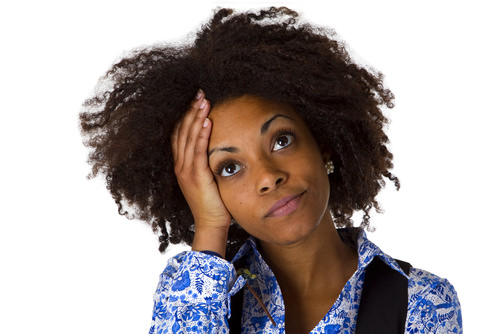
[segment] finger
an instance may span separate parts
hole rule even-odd
[[[178,158],[178,153],[177,146],[178,138],[181,122],[182,121],[178,121],[175,125],[173,130],[171,134],[171,145],[174,164],[177,162]]]
[[[183,162],[184,158],[185,147],[190,128],[191,128],[193,120],[197,112],[205,101],[203,91],[199,90],[196,97],[192,102],[189,109],[186,112],[182,119],[180,120],[179,129],[177,133],[176,150],[177,154],[176,154],[178,162]]]
[[[186,141],[184,156],[184,162],[189,165],[193,164],[195,153],[195,147],[201,131],[203,129],[203,125],[208,115],[210,108],[210,103],[205,99],[206,103],[202,104],[202,108],[198,110],[192,123],[188,137]],[[206,155],[206,150],[203,154]]]
[[[178,158],[183,155],[185,148],[185,144],[192,122],[194,118],[194,114],[199,108],[202,101],[198,100],[193,100],[190,106],[183,116],[179,122],[179,128],[177,132],[177,156]]]
[[[212,122],[207,118],[205,118],[202,124],[202,128],[200,130],[196,142],[194,150],[194,159],[193,163],[194,167],[199,170],[206,169],[210,171],[208,160],[208,150],[209,140],[212,128]]]

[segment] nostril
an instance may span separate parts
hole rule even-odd
[[[269,190],[269,187],[263,187],[262,189],[261,187],[261,192],[265,192]]]
[[[280,178],[277,179],[275,183],[276,185],[280,184],[283,180],[284,179],[280,177]]]

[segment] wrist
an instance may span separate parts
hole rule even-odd
[[[227,227],[219,227],[199,226],[195,226],[195,232],[192,246],[192,250],[201,252],[205,251],[212,252],[219,254],[221,258],[225,258],[226,245],[227,241],[229,228]]]
[[[220,254],[213,251],[204,250],[200,252],[208,255],[210,255],[215,256],[221,258],[222,258],[224,257]]]

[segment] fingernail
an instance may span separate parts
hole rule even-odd
[[[199,100],[203,95],[203,91],[200,89],[199,89],[196,95],[196,100]]]
[[[204,127],[202,128],[206,128],[207,127],[209,123],[209,119],[207,117],[204,121],[202,126]]]
[[[202,109],[206,106],[207,100],[205,99],[204,98],[200,106],[200,109]]]

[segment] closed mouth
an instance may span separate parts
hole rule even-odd
[[[303,193],[287,196],[277,201],[269,210],[264,217],[273,217],[284,216],[289,214],[296,210],[305,191]]]

